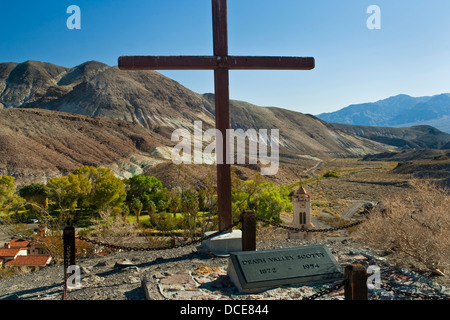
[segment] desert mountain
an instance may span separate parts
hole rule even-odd
[[[173,126],[177,127],[189,125],[195,120],[204,118],[210,120],[212,115],[204,106],[202,97],[187,89],[176,82],[155,72],[129,72],[94,61],[87,62],[71,69],[59,67],[51,64],[34,61],[28,61],[20,64],[10,63],[0,64],[0,102],[6,107],[39,108],[74,113],[94,117],[99,117],[125,120],[138,123],[147,128],[154,128],[164,126]]]
[[[407,127],[417,125],[429,125],[445,132],[450,133],[450,94],[443,94],[427,97],[413,97],[402,94],[372,103],[367,103],[351,105],[335,112],[321,114],[316,117],[328,122],[356,125],[370,126]]]
[[[193,121],[203,120],[203,130],[214,125],[214,95],[195,93],[176,82],[154,71],[123,71],[95,61],[87,62],[73,68],[67,68],[36,61],[28,61],[23,63],[0,63],[0,110],[0,142],[0,174],[8,174],[23,178],[38,175],[48,177],[67,172],[82,164],[112,167],[123,176],[141,172],[160,162],[170,162],[170,149],[175,143],[170,141],[171,133],[178,128],[189,128],[193,133]],[[230,105],[232,129],[280,129],[280,160],[294,163],[303,159],[319,158],[352,157],[381,152],[395,151],[398,146],[396,132],[380,133],[375,137],[332,125],[313,116],[273,107],[261,107],[240,101],[231,101]],[[410,135],[401,133],[401,139],[414,139],[429,147],[435,147],[435,141],[428,136],[421,142],[422,136],[415,134]],[[450,142],[450,135],[441,134],[442,145]],[[381,139],[387,133],[388,139]]]
[[[0,175],[9,175],[14,176],[19,184],[35,182],[45,182],[51,177],[67,174],[82,165],[102,166],[111,168],[120,176],[125,177],[144,172],[147,168],[164,161],[160,154],[155,157],[152,153],[158,152],[163,153],[165,148],[170,142],[142,126],[126,121],[96,118],[60,112],[36,109],[11,108],[0,110]]]
[[[201,95],[193,92],[176,82],[153,71],[124,71],[94,61],[88,62],[74,68],[69,69],[42,62],[29,61],[19,64],[6,63],[0,66],[0,103],[7,107],[36,108],[67,112],[93,117],[124,120],[140,124],[147,129],[169,133],[179,127],[192,128],[194,120],[202,120],[205,128],[214,124],[214,98],[211,94]],[[238,101],[231,101],[231,122],[233,128],[280,129],[281,142],[282,146],[294,152],[319,156],[346,156],[361,155],[383,150],[386,146],[339,132],[328,127],[326,123],[316,118],[299,113],[276,108],[265,108]]]
[[[448,134],[430,126],[414,126],[406,128],[383,127],[361,126],[341,124],[332,124],[333,127],[346,133],[352,135],[354,135],[382,143],[402,148],[415,148],[419,149],[423,148],[442,149],[449,149],[449,134]]]

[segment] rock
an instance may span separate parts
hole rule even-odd
[[[118,268],[123,269],[121,268],[126,268],[134,266],[134,263],[128,259],[123,259],[116,262],[114,268]]]
[[[98,263],[93,267],[103,267],[107,266],[107,262],[106,261],[102,261]]]
[[[160,292],[158,288],[158,285],[156,280],[151,274],[147,274],[142,281],[141,286],[144,292],[145,298],[147,300],[164,300],[165,298]]]
[[[201,291],[180,291],[176,293],[172,299],[175,300],[190,300],[194,298],[198,298],[204,295]]]
[[[212,287],[217,288],[227,288],[234,287],[233,283],[230,280],[229,276],[227,275],[222,275],[213,281],[212,286]]]
[[[203,266],[198,268],[192,273],[195,275],[208,275],[212,273],[217,272],[221,270],[220,268],[212,268],[208,266]]]
[[[351,257],[353,260],[359,260],[358,262],[362,260],[367,260],[367,258],[365,256],[361,255],[355,255]]]
[[[88,277],[83,277],[82,280],[82,287],[91,287],[103,282],[105,279],[106,278],[95,275],[91,275]]]
[[[133,284],[140,283],[141,281],[141,279],[136,277],[130,276],[128,280],[128,283]]]
[[[81,274],[90,274],[92,271],[93,267],[87,267],[81,266]]]
[[[194,300],[224,300],[230,300],[228,299],[222,299],[222,297],[215,295],[203,295],[199,296],[196,296],[191,299]]]
[[[182,284],[184,285],[189,284],[195,286],[196,284],[194,280],[192,278],[189,271],[181,271],[177,273],[166,277],[162,279],[161,279],[159,283],[165,285]]]

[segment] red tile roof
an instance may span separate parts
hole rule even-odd
[[[5,266],[44,266],[51,261],[51,256],[49,255],[31,255],[27,256],[19,256],[15,259],[7,262],[6,261]]]
[[[19,248],[1,248],[0,251],[0,257],[14,257],[18,254],[21,249]]]
[[[14,238],[9,243],[9,247],[12,248],[24,248],[29,246],[30,244],[30,242],[26,240]]]
[[[307,197],[305,198],[310,198],[310,196],[306,191],[303,186],[300,186],[298,190],[295,192],[294,196],[295,198],[299,196],[300,195],[304,195]]]
[[[297,189],[296,194],[306,194],[307,196],[307,193],[303,186],[300,186],[298,190]]]

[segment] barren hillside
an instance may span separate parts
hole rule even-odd
[[[170,149],[176,142],[170,141],[172,132],[179,128],[187,128],[192,134],[194,121],[202,121],[203,131],[214,126],[214,95],[195,93],[176,82],[154,71],[123,71],[96,61],[89,61],[73,68],[67,68],[37,61],[29,61],[22,63],[0,63],[0,174],[14,175],[19,182],[44,181],[50,177],[66,173],[81,165],[107,166],[113,168],[118,175],[123,176],[139,173],[160,171],[160,175],[170,175],[154,165],[164,163],[165,169],[170,170]],[[231,100],[230,105],[232,129],[269,129],[279,129],[281,173],[272,179],[284,184],[291,177],[299,178],[310,168],[323,159],[357,157],[375,153],[396,151],[401,140],[402,145],[437,148],[450,143],[450,136],[430,127],[420,127],[372,131],[367,128],[331,125],[313,116],[274,107],[259,107],[246,102]],[[240,168],[241,174],[248,176],[260,168],[249,166]]]

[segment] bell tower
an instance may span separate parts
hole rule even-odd
[[[301,185],[298,190],[294,193],[292,198],[293,208],[293,228],[311,229],[315,227],[311,222],[311,198],[309,194],[305,190]],[[312,240],[312,233],[310,232],[290,231],[288,238],[291,239],[299,239]]]

